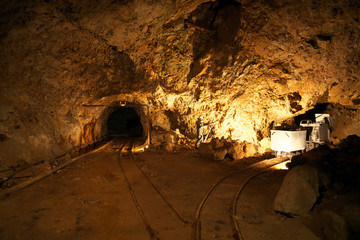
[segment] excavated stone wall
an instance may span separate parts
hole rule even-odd
[[[208,122],[217,121],[213,136],[256,142],[269,136],[269,128],[273,121],[279,121],[307,111],[319,103],[333,103],[341,109],[339,119],[346,119],[350,112],[346,131],[342,132],[340,124],[336,130],[341,138],[351,134],[360,134],[359,128],[350,128],[359,124],[360,90],[360,3],[355,0],[339,1],[319,0],[315,1],[275,0],[270,1],[228,0],[218,1],[190,0],[142,0],[112,1],[59,0],[11,1],[1,2],[0,27],[0,84],[1,88],[0,113],[0,167],[6,167],[20,160],[31,161],[56,156],[71,147],[98,138],[96,127],[103,109],[84,107],[84,103],[109,105],[119,100],[148,105],[153,129],[178,130],[189,137],[194,137],[196,117],[203,114]]]

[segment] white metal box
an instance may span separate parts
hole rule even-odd
[[[334,120],[333,119],[330,115],[331,114],[315,114],[315,121],[318,122],[326,124],[330,125],[328,126],[330,127],[334,126],[333,125]]]
[[[271,130],[271,146],[270,144],[271,149],[275,151],[290,152],[296,151],[305,150],[306,144],[306,132],[305,130],[299,131],[277,130]]]

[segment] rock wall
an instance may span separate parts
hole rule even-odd
[[[18,2],[9,0],[1,2],[0,27],[0,84],[1,88],[0,113],[0,162],[2,166],[7,166],[20,159],[31,161],[56,155],[72,146],[98,138],[100,134],[92,134],[104,108],[98,107],[83,107],[84,103],[109,105],[116,101],[126,101],[149,105],[152,126],[167,130],[176,129],[189,137],[194,137],[196,117],[203,114],[208,122],[217,121],[214,136],[257,142],[268,136],[270,123],[302,113],[319,103],[335,103],[359,116],[360,98],[359,66],[360,54],[360,4],[353,0],[344,1],[276,0],[269,1],[229,0],[220,1],[188,0],[158,1],[152,0],[124,1],[46,0],[24,1]],[[360,134],[359,129],[349,128],[345,134]],[[353,126],[359,123],[359,118],[353,117]]]

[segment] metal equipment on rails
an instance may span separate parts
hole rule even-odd
[[[297,130],[271,130],[271,143],[270,147],[274,153],[277,157],[284,156],[292,157],[297,154],[302,152],[311,150],[318,147],[320,145],[325,144],[329,140],[333,123],[332,117],[328,114],[315,114],[315,123],[310,120],[303,120],[300,122],[300,126],[298,126]]]

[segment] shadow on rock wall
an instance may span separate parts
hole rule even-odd
[[[201,60],[209,57],[207,64],[212,65],[214,70],[213,75],[218,76],[222,73],[222,68],[229,63],[229,58],[234,52],[238,52],[239,48],[234,42],[241,24],[240,18],[241,16],[241,4],[233,0],[219,1],[214,2],[210,2],[199,5],[199,7],[190,14],[189,18],[184,21],[189,26],[197,29],[192,37],[194,47],[193,60],[188,78],[189,81],[205,69],[206,70],[204,61]]]

